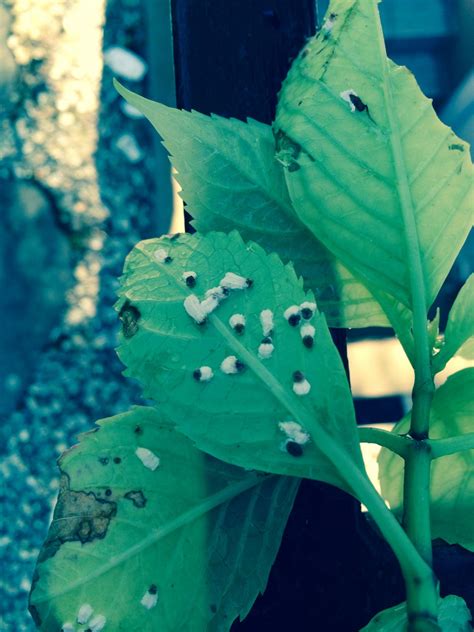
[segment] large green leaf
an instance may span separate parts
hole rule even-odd
[[[150,240],[139,243],[127,258],[118,305],[125,326],[118,353],[128,368],[125,374],[136,378],[143,384],[145,395],[154,399],[165,413],[173,416],[178,428],[194,440],[201,449],[223,460],[248,468],[327,481],[348,488],[332,464],[318,447],[319,439],[312,437],[298,458],[288,453],[284,446],[286,434],[278,424],[290,421],[298,423],[308,434],[329,432],[356,463],[362,467],[351,396],[345,372],[322,315],[316,311],[310,322],[315,329],[314,344],[310,349],[302,343],[302,329],[290,325],[284,316],[285,309],[313,300],[312,294],[305,294],[292,266],[283,264],[276,254],[268,255],[255,243],[244,243],[236,231],[228,235],[221,233],[200,234]],[[254,281],[249,289],[232,291],[209,316],[203,325],[198,325],[185,310],[184,300],[192,294],[203,300],[207,290],[217,287],[229,271]],[[259,347],[265,334],[260,319],[263,310],[272,310],[274,322],[271,335],[274,351],[270,358],[260,358]],[[293,373],[301,370],[311,387],[310,393],[300,396],[294,392]],[[220,365],[228,357],[235,357],[245,365],[245,371],[227,375]],[[240,336],[229,324],[231,315],[242,314],[247,321],[244,333]],[[192,374],[201,367],[211,367],[214,376],[208,381],[197,381]],[[195,287],[189,289],[182,274],[190,271],[196,274]],[[134,317],[135,326],[128,324],[130,311]]]
[[[441,371],[445,366],[449,359],[463,346],[466,341],[474,336],[474,274],[472,274],[461,289],[450,311],[444,337],[444,343],[441,349],[433,360],[433,366],[435,371]]]
[[[466,450],[452,455],[442,457],[433,461],[431,471],[431,511],[432,535],[443,539],[450,543],[457,543],[474,552],[474,532],[472,527],[474,523],[474,450]],[[430,428],[430,437],[434,439],[445,438],[471,432],[474,413],[474,403],[472,397],[474,390],[474,368],[467,368],[453,375],[436,391],[431,411]],[[389,501],[391,508],[400,515],[402,511],[403,463],[402,458],[383,448],[379,458],[379,475],[383,496]],[[409,431],[410,422],[409,415],[393,428],[395,433],[404,434]]]
[[[44,631],[101,629],[101,620],[93,617],[106,617],[105,630],[155,631],[227,631],[237,616],[246,616],[259,592],[264,590],[298,486],[298,478],[264,476],[225,464],[200,452],[155,409],[138,407],[127,413],[98,422],[99,428],[82,436],[79,444],[65,454],[60,461],[62,484],[51,527],[38,562],[31,598],[31,610],[39,627]],[[79,609],[87,603],[94,611],[86,625],[79,626],[77,620]]]
[[[413,296],[424,288],[428,307],[435,297],[469,231],[472,221],[473,168],[469,155],[469,146],[438,120],[429,99],[423,96],[411,72],[387,59],[376,0],[332,0],[322,30],[308,43],[291,68],[280,94],[275,127],[279,158],[286,167],[285,174],[294,208],[302,220],[336,257],[371,288],[384,293],[409,308],[413,307]]]
[[[285,262],[292,261],[297,272],[304,277],[306,288],[312,289],[331,327],[364,327],[372,325],[388,325],[386,317],[367,289],[343,266],[332,255],[301,222],[294,212],[287,190],[282,166],[275,160],[275,144],[271,127],[251,119],[247,122],[174,109],[144,98],[126,89],[116,81],[117,91],[146,116],[163,138],[177,172],[175,176],[182,188],[181,194],[187,204],[186,210],[194,217],[194,225],[199,232],[239,230],[245,240],[254,240],[269,252],[276,251]]]
[[[471,614],[465,602],[461,597],[453,595],[449,595],[439,600],[439,611],[438,618],[439,628],[433,625],[432,630],[440,629],[443,632],[471,632],[472,630],[470,623],[471,619]],[[407,624],[406,605],[405,602],[377,614],[360,632],[402,632],[406,630]],[[428,621],[426,631],[430,630]]]

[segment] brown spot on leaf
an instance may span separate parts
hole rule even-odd
[[[110,522],[117,512],[117,506],[115,502],[97,498],[93,492],[87,492],[71,490],[69,476],[63,474],[61,478],[60,491],[51,526],[43,548],[38,561],[42,562],[49,558],[54,556],[64,542],[73,541],[79,541],[83,544],[98,539],[103,539],[107,532]]]
[[[464,146],[461,144],[456,143],[449,145],[449,150],[456,150],[462,152],[464,152]]]
[[[142,491],[138,490],[128,491],[124,496],[125,498],[132,501],[135,507],[140,508],[146,507],[147,500]]]
[[[125,338],[130,338],[137,333],[138,329],[138,321],[141,316],[140,311],[127,300],[122,307],[119,313],[119,318],[122,322],[122,331]]]

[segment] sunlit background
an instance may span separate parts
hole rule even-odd
[[[3,326],[0,330],[0,433],[2,504],[0,531],[0,630],[19,631],[34,629],[25,607],[31,576],[58,484],[55,460],[96,419],[121,412],[140,399],[138,388],[121,376],[121,366],[115,355],[117,324],[113,306],[117,284],[125,255],[139,239],[183,228],[182,205],[170,182],[170,170],[153,132],[137,111],[120,100],[110,82],[115,75],[131,88],[146,95],[152,83],[168,104],[173,102],[172,78],[151,77],[152,55],[166,55],[168,31],[157,24],[156,36],[163,46],[149,47],[146,0],[0,0],[0,249]],[[433,98],[442,118],[471,143],[474,135],[474,76],[472,70],[472,4],[467,1],[387,0],[381,4],[390,53],[400,63],[405,63],[414,71],[426,93]],[[353,389],[360,423],[393,422],[409,409],[412,373],[397,341],[388,332],[350,332],[349,356]],[[466,246],[439,300],[445,312],[472,267],[472,246]],[[456,356],[438,379],[468,364],[468,360]],[[365,453],[375,478],[376,449],[370,446]]]

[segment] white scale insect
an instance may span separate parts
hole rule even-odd
[[[242,334],[245,328],[246,322],[246,317],[242,314],[236,313],[231,316],[229,320],[229,324],[232,329],[238,334]]]
[[[358,97],[357,93],[352,89],[350,89],[340,92],[340,97],[350,105],[351,112],[355,112],[356,108],[351,98],[351,96]]]
[[[88,629],[92,632],[100,632],[105,626],[107,620],[105,616],[100,614],[92,618],[88,623]]]
[[[156,470],[160,463],[160,458],[150,450],[142,447],[138,447],[135,451],[135,455],[137,456],[144,466],[152,471]]]
[[[300,329],[300,334],[302,339],[303,345],[307,348],[312,348],[314,343],[315,327],[308,323],[303,324]]]
[[[289,306],[284,312],[284,317],[288,322],[291,326],[296,327],[299,323],[301,319],[300,307],[296,305]]]
[[[222,362],[220,366],[222,372],[229,375],[238,373],[242,371],[244,367],[243,363],[239,360],[238,360],[236,356],[232,355],[226,357]]]
[[[262,328],[264,338],[268,336],[272,333],[274,327],[273,316],[273,312],[269,309],[263,309],[260,314],[260,321]]]
[[[162,248],[159,248],[155,251],[154,251],[153,255],[156,260],[161,263],[170,263],[172,259],[169,255],[169,253],[166,249]]]
[[[67,622],[63,624],[61,628],[61,632],[75,632],[75,628],[73,624],[69,622]]]
[[[197,369],[193,372],[193,376],[197,381],[204,382],[210,381],[214,376],[214,374],[212,368],[208,366],[201,366],[201,367]]]
[[[145,593],[140,601],[141,604],[148,610],[156,606],[158,599],[158,594],[156,586],[152,585]]]
[[[301,371],[295,371],[293,374],[293,390],[296,395],[301,396],[307,395],[311,389],[311,385],[305,377]]]
[[[227,272],[220,282],[219,285],[230,290],[239,290],[246,289],[252,286],[253,281],[251,279],[243,277],[232,272]]]
[[[85,603],[80,606],[77,616],[77,622],[82,625],[82,624],[86,624],[92,615],[93,613],[93,609],[91,605],[87,603]]]
[[[262,341],[258,348],[258,356],[262,359],[269,359],[272,355],[274,350],[274,346],[271,338],[267,336]]]
[[[310,435],[303,429],[301,425],[296,422],[292,421],[288,421],[284,422],[280,422],[278,425],[280,430],[285,433],[288,439],[290,439],[299,445],[303,445],[307,444],[310,440]]]

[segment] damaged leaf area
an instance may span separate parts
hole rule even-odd
[[[55,554],[63,543],[70,541],[91,542],[96,539],[105,538],[111,519],[117,514],[117,506],[115,502],[99,498],[92,492],[75,491],[70,489],[70,482],[68,474],[63,474],[61,478],[59,497],[54,513],[53,521],[41,553],[40,561],[44,561]]]
[[[299,483],[298,479],[261,475],[228,465],[201,453],[155,409],[136,407],[127,413],[99,421],[97,431],[82,434],[79,444],[64,454],[60,461],[61,485],[52,524],[37,563],[30,600],[30,611],[38,628],[46,632],[65,630],[108,630],[217,631],[248,612],[258,594],[264,590]]]

